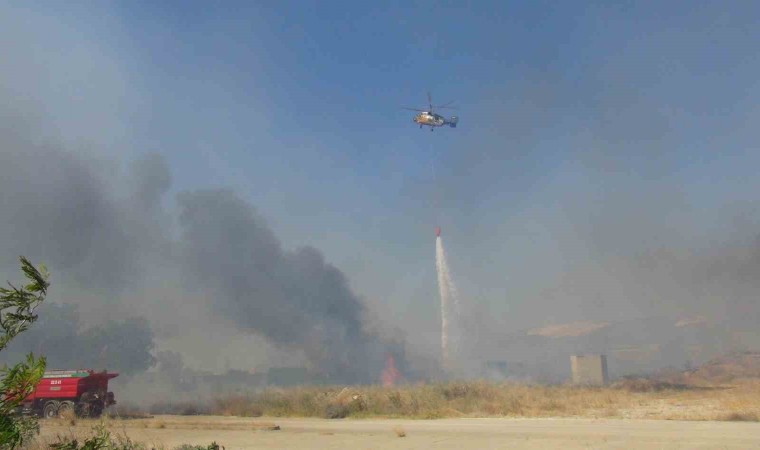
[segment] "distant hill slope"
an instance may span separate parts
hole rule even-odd
[[[679,372],[664,372],[655,377],[659,380],[673,383],[690,384],[713,383],[725,383],[740,379],[755,378],[760,378],[760,352],[736,352],[711,359],[696,369]]]

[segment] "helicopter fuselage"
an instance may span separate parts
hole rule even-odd
[[[420,125],[424,125],[432,127],[440,127],[446,124],[446,120],[442,115],[426,112],[421,112],[414,117],[413,121]]]
[[[445,125],[448,125],[452,127],[456,127],[458,120],[455,116],[450,119],[447,119],[443,116],[439,114],[427,112],[421,112],[413,118],[413,122],[421,126],[428,126],[432,128],[437,127],[441,127]]]
[[[443,105],[435,106],[432,103],[432,97],[428,91],[428,108],[426,109],[408,108],[410,107],[403,108],[417,112],[413,119],[414,123],[418,124],[421,129],[425,126],[430,127],[430,131],[433,131],[436,127],[440,127],[447,125],[452,128],[456,128],[458,121],[458,117],[453,116],[449,119],[441,115],[434,112],[434,108],[443,108],[456,109],[449,106],[452,102]]]

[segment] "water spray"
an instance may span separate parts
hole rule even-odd
[[[457,292],[451,277],[441,236],[441,231],[440,227],[435,227],[436,241],[436,267],[440,298],[441,306],[441,352],[442,364],[445,370],[451,369],[451,352],[452,342],[450,338],[450,321],[452,317],[455,317],[459,308],[459,301]],[[456,342],[453,342],[454,351],[456,349]]]

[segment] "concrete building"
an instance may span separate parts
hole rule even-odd
[[[597,385],[602,385],[608,383],[608,377],[607,360],[605,355],[571,355],[571,362],[572,380],[574,384]]]

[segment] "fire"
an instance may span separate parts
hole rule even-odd
[[[395,360],[391,354],[387,354],[386,359],[385,366],[382,372],[380,377],[383,387],[393,386],[401,377],[400,373],[395,365]]]

